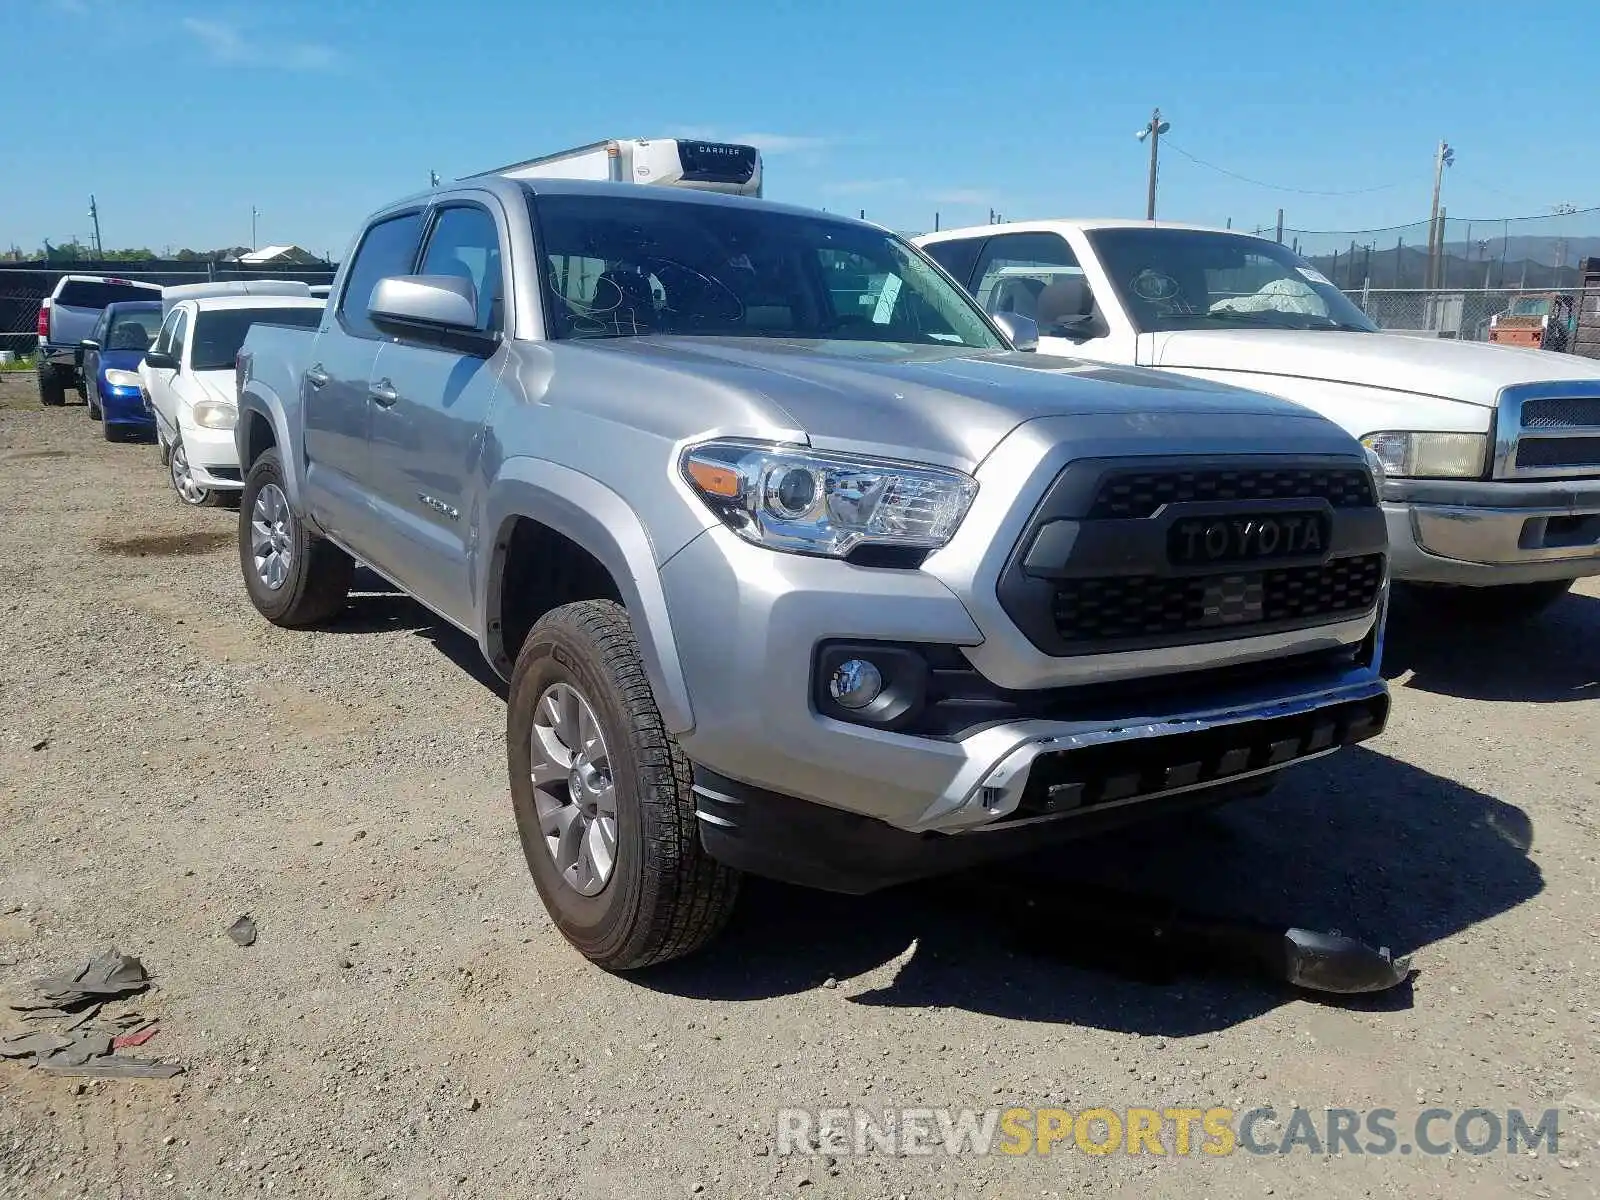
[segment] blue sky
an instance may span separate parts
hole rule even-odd
[[[0,179],[0,242],[31,248],[88,234],[88,194],[97,195],[106,246],[207,247],[249,243],[251,205],[260,208],[259,243],[294,242],[339,256],[364,213],[441,175],[445,178],[608,136],[693,134],[754,141],[765,151],[768,197],[855,213],[906,230],[984,221],[991,206],[1007,216],[1142,215],[1147,155],[1133,135],[1157,104],[1174,124],[1160,173],[1162,216],[1248,227],[1271,224],[1280,204],[1299,229],[1367,229],[1426,217],[1435,142],[1445,136],[1459,155],[1444,189],[1450,215],[1486,218],[1600,204],[1600,165],[1581,132],[1600,99],[1585,22],[1539,7],[1508,21],[1504,0],[1343,0],[1339,3],[1147,0],[1132,5],[839,2],[827,0],[530,3],[525,0],[272,0],[271,4],[164,0],[35,0],[5,7],[8,45],[0,92],[19,169]],[[1185,159],[1176,147],[1242,176],[1317,196],[1249,184]]]

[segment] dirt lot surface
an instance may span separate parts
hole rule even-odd
[[[728,936],[702,957],[629,979],[594,970],[555,935],[536,899],[515,837],[504,777],[502,694],[469,641],[375,584],[326,632],[285,633],[256,616],[239,582],[232,511],[183,509],[167,487],[153,445],[108,445],[80,407],[39,410],[29,376],[0,379],[0,984],[19,983],[111,945],[143,958],[159,986],[134,1006],[163,1025],[144,1053],[187,1065],[173,1081],[75,1081],[0,1061],[0,1195],[20,1197],[586,1197],[1593,1196],[1600,1194],[1600,589],[1592,581],[1531,627],[1486,636],[1410,617],[1391,626],[1392,726],[1380,740],[1297,771],[1276,792],[1158,834],[1069,849],[1027,869],[1042,905],[984,903],[982,886],[927,885],[857,900],[754,884]],[[1560,1111],[1560,1149],[1508,1155],[1086,1155],[779,1156],[774,1115],[782,1107],[1253,1106],[1395,1108],[1402,1129],[1423,1108]],[[1416,955],[1413,983],[1362,1003],[1320,1003],[1261,981],[1180,971],[1138,979],[1082,961],[1098,938],[1094,908],[1064,920],[1059,906],[1099,886],[1128,886],[1231,913],[1349,933]],[[244,912],[260,926],[256,944],[240,949],[224,932]]]

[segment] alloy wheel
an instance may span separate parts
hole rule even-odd
[[[595,896],[605,889],[615,871],[617,847],[617,813],[615,784],[605,740],[592,706],[577,688],[566,682],[552,683],[536,702],[531,740],[531,757],[535,804],[543,840],[564,882],[583,896]]]
[[[267,483],[256,495],[252,508],[250,527],[250,537],[252,560],[258,579],[270,590],[279,590],[288,577],[293,557],[293,539],[292,516],[285,494],[276,483]]]

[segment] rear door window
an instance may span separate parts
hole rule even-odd
[[[980,237],[955,239],[943,241],[922,247],[924,251],[949,273],[964,288],[969,285],[978,253],[985,239]]]

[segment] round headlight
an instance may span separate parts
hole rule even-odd
[[[869,661],[852,657],[837,666],[829,679],[829,695],[842,707],[853,710],[861,709],[878,697],[884,687],[880,670]]]
[[[791,520],[801,518],[811,511],[817,497],[817,481],[812,471],[798,467],[792,467],[772,474],[769,478],[766,491],[767,507],[782,518]]]

